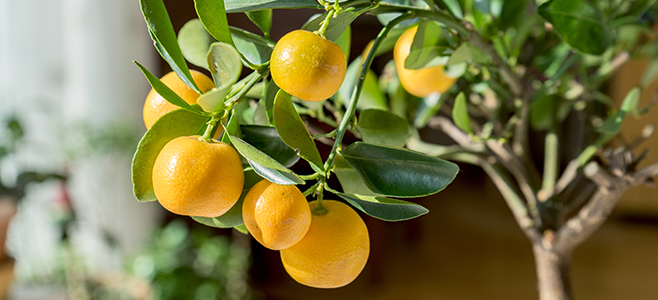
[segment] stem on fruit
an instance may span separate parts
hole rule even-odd
[[[325,177],[328,177],[330,170],[333,165],[336,155],[348,126],[355,113],[359,97],[364,85],[367,72],[369,70],[375,55],[374,54],[392,28],[401,22],[412,17],[413,15],[407,12],[390,21],[379,33],[362,66],[358,79],[351,97],[350,103],[345,114],[340,123],[336,133],[336,139],[328,158],[325,163],[324,168],[326,171]]]
[[[323,206],[323,198],[324,186],[326,185],[324,176],[323,176],[319,182],[318,182],[316,190],[317,192],[317,206],[311,212],[315,215],[323,215],[327,213],[327,209]]]
[[[207,126],[203,136],[200,137],[199,140],[204,142],[211,143],[213,142],[212,137],[216,127],[219,120],[221,120],[221,113],[217,113],[212,116],[212,118],[207,122]]]
[[[336,12],[337,11],[333,8],[329,10],[329,11],[319,30],[315,32],[317,34],[323,38],[327,39],[326,38],[325,33],[328,28],[331,18],[332,18],[335,16]]]

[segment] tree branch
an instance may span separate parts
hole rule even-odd
[[[592,162],[585,167],[585,175],[600,186],[586,205],[580,210],[578,214],[569,219],[558,231],[556,240],[554,246],[555,251],[562,253],[569,253],[588,238],[601,227],[608,218],[619,200],[621,195],[629,186],[628,182],[623,178],[614,178],[596,163]]]

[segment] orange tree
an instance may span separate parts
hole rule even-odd
[[[170,194],[189,195],[175,200],[180,213],[209,226],[257,232],[259,242],[281,251],[285,269],[300,283],[317,287],[341,287],[359,275],[369,254],[368,232],[355,210],[385,221],[403,221],[428,213],[421,205],[398,199],[426,196],[442,191],[457,175],[459,168],[449,160],[481,166],[500,191],[522,231],[531,242],[536,259],[540,299],[567,299],[571,297],[568,277],[571,252],[605,222],[623,191],[632,186],[649,182],[658,172],[658,165],[637,169],[644,155],[635,155],[632,150],[654,131],[648,126],[632,144],[610,151],[606,147],[617,134],[626,115],[642,116],[650,107],[639,106],[640,95],[658,73],[658,63],[652,63],[640,84],[629,93],[619,108],[601,89],[617,68],[633,56],[658,57],[658,41],[652,28],[656,14],[655,0],[619,1],[547,0],[346,0],[335,3],[324,0],[194,0],[198,19],[190,20],[176,35],[162,0],[139,0],[153,44],[186,87],[170,86],[137,63],[158,96],[180,108],[161,116],[146,133],[138,146],[133,162],[134,193],[138,201],[156,201],[161,185]],[[160,151],[179,136],[193,136],[198,142],[232,147],[240,154],[242,173],[222,179],[209,179],[201,173],[195,159],[208,155],[202,147],[174,158],[159,158]],[[269,39],[273,9],[315,8],[320,11],[299,30],[287,34],[278,43]],[[362,14],[374,14],[384,27],[358,58],[348,64],[352,22]],[[237,203],[205,216],[186,212],[207,211],[208,195],[238,188],[243,191],[225,203]],[[228,25],[226,13],[245,13],[263,32],[256,34]],[[455,142],[441,146],[420,140],[418,130],[425,127],[444,133]],[[187,63],[210,71],[215,87],[209,90],[198,86]],[[375,57],[393,50],[395,56],[378,77],[369,67]],[[301,116],[331,125],[336,129],[311,135]],[[310,187],[300,194],[317,200],[300,209],[297,185],[309,183]],[[312,174],[297,174],[289,168],[302,159],[312,167]],[[314,141],[331,141],[333,146],[327,157],[322,157]],[[179,95],[188,88],[200,95],[194,102]],[[343,139],[348,131],[361,140],[347,145]],[[210,168],[226,174],[221,158]],[[336,175],[341,186],[329,186],[327,179]],[[171,176],[159,173],[168,168],[180,171]],[[240,79],[243,66],[253,71]],[[264,242],[263,234],[282,243]],[[157,160],[164,160],[165,167],[154,168]],[[322,199],[330,194],[343,202]],[[251,223],[244,227],[243,215]]]

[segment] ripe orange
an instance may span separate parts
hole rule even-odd
[[[456,82],[457,78],[448,77],[443,66],[435,66],[416,70],[404,68],[406,58],[409,56],[412,43],[418,27],[416,26],[409,29],[402,34],[397,41],[394,48],[394,58],[398,74],[402,85],[409,93],[418,97],[425,97],[435,92],[444,93]]]
[[[296,186],[279,185],[266,180],[262,180],[251,188],[244,200],[242,211],[243,218],[245,225],[254,238],[265,247],[274,250],[279,250],[287,248],[293,245],[303,238],[311,225],[311,213],[308,203],[303,195]]]
[[[303,30],[296,30],[285,35],[278,41],[271,55],[270,68],[272,78],[277,85],[286,92],[303,100],[315,102],[325,100],[337,92],[341,85],[345,76],[347,65],[345,55],[338,45],[314,33]]]
[[[313,287],[322,288],[337,288],[347,285],[357,277],[363,269],[368,259],[370,247],[368,231],[364,222],[356,212],[344,203],[331,200],[323,200],[323,205],[327,211],[324,215],[313,214],[310,229],[301,241],[289,248],[280,251],[284,268],[293,279],[302,284]],[[317,205],[317,200],[309,203],[312,212]]]
[[[167,113],[177,109],[178,107],[168,102],[152,88],[145,100],[143,111],[143,118],[146,128],[150,129],[153,124],[161,117]],[[160,79],[163,83],[189,104],[195,104],[197,99],[200,95],[190,88],[180,79],[176,73],[172,71],[164,76]],[[204,93],[214,88],[214,83],[209,77],[200,72],[194,70],[190,70],[193,79],[199,88]]]
[[[244,174],[239,156],[235,149],[225,143],[217,141],[210,143],[199,141],[197,136],[184,136],[173,139],[167,143],[157,156],[152,173],[153,188],[156,197],[162,206],[175,214],[206,217],[216,217],[225,213],[239,200],[244,184]]]

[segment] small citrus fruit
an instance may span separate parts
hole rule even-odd
[[[150,129],[153,124],[161,117],[167,113],[179,108],[175,105],[171,104],[153,89],[151,89],[145,100],[143,111],[143,118],[146,128]],[[195,104],[197,99],[200,95],[182,81],[175,72],[172,71],[164,76],[160,79],[163,83],[189,104]],[[206,92],[214,88],[214,83],[209,77],[200,72],[191,69],[190,72],[194,81],[202,92]]]
[[[347,65],[345,55],[339,46],[333,42],[314,33],[303,30],[295,30],[282,37],[277,43],[271,55],[270,68],[272,78],[277,85],[286,92],[303,100],[315,102],[325,100],[337,92],[341,85],[345,76]]]
[[[418,97],[425,97],[435,92],[444,93],[456,82],[457,78],[448,77],[441,65],[414,70],[405,68],[405,59],[409,56],[414,38],[418,28],[416,26],[409,29],[402,34],[397,41],[394,48],[394,59],[398,74],[402,85],[409,93]]]
[[[239,156],[235,149],[225,143],[217,141],[209,143],[198,140],[198,136],[184,136],[173,139],[166,144],[157,156],[152,173],[153,188],[156,197],[162,206],[175,214],[206,217],[216,217],[225,213],[239,200],[244,184],[244,174]]]
[[[262,180],[251,188],[245,198],[242,209],[244,224],[255,239],[264,246],[273,250],[280,250],[290,247],[302,239],[307,232],[311,223],[311,214],[308,203],[303,195],[296,186],[281,185],[273,183],[267,180]]]
[[[321,215],[313,213],[310,229],[301,241],[289,248],[280,251],[284,268],[293,279],[302,284],[318,288],[336,288],[344,286],[355,280],[365,266],[369,255],[370,245],[367,227],[359,215],[347,205],[341,202],[325,199],[322,203],[328,212]],[[309,203],[311,211],[317,206],[317,200]]]

